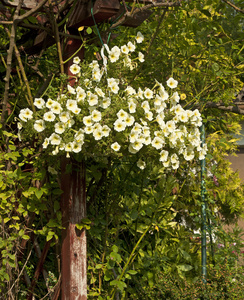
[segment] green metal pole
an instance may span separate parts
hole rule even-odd
[[[206,193],[205,184],[206,162],[205,159],[201,160],[201,194],[202,206],[201,204],[202,212],[202,225],[201,244],[202,270],[202,274],[203,282],[206,283],[207,275],[207,262],[206,243],[206,228],[207,230],[206,221],[206,206],[205,191]],[[201,136],[202,146],[205,142],[205,130],[204,123],[201,128]]]

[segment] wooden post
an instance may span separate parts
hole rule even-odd
[[[62,278],[61,287],[61,300],[87,300],[87,273],[86,269],[87,261],[86,254],[87,250],[86,243],[86,235],[85,230],[79,230],[76,228],[76,224],[81,223],[81,220],[86,217],[86,198],[85,165],[82,161],[81,163],[65,158],[61,161],[61,188],[63,192],[61,199],[62,225],[65,229],[63,229],[62,234],[61,263],[61,274]],[[64,54],[64,60],[68,59],[74,53],[81,47],[81,40],[69,39],[66,44]],[[69,68],[73,63],[73,57],[65,66],[65,71],[69,78],[69,83],[72,87],[75,83],[75,79],[70,72]],[[78,56],[82,60],[84,57],[84,48],[81,48],[79,52],[74,56]],[[70,163],[70,173],[67,173],[67,167]]]
[[[63,191],[61,199],[62,223],[65,228],[62,232],[62,247],[61,251],[62,265],[61,269],[62,279],[61,290],[62,300],[87,300],[87,285],[86,262],[86,254],[87,250],[86,245],[86,235],[85,230],[79,230],[76,228],[76,224],[81,223],[81,220],[86,217],[86,197],[85,190],[86,186],[85,177],[85,163],[73,162],[70,160],[64,158],[61,163],[61,187]],[[71,168],[66,167],[71,163]],[[67,169],[72,170],[67,174]]]

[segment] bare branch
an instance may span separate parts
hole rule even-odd
[[[146,5],[142,7],[134,8],[132,12],[127,12],[115,23],[111,26],[111,29],[123,24],[127,20],[133,18],[133,16],[140,12],[148,10],[152,8],[159,7],[166,8],[180,6],[181,4],[181,0],[173,2],[154,2],[150,4]]]
[[[227,0],[222,0],[237,11],[243,13],[244,15],[244,9],[242,9],[238,7],[231,2]]]
[[[5,85],[4,96],[2,106],[1,123],[3,124],[5,120],[5,116],[7,107],[9,91],[9,86],[11,70],[12,60],[13,53],[15,42],[15,38],[17,22],[14,21],[18,18],[23,1],[24,0],[20,0],[19,3],[19,4],[15,11],[13,19],[13,24],[11,30],[10,39],[10,43],[7,58],[7,66],[5,80]]]

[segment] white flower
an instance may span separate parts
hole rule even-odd
[[[93,132],[93,136],[95,140],[99,140],[102,139],[103,135],[103,133],[102,128],[97,128],[99,129],[95,129]]]
[[[55,133],[53,133],[49,138],[49,140],[50,144],[55,145],[59,145],[61,142],[61,137]]]
[[[63,112],[59,115],[59,117],[60,121],[64,123],[68,122],[69,118],[70,120],[70,116],[69,112],[65,111]]]
[[[45,121],[52,122],[55,120],[55,114],[53,112],[49,111],[50,112],[46,112],[43,116],[43,118]]]
[[[138,140],[135,141],[135,142],[131,144],[133,149],[136,151],[138,151],[143,147],[143,143]]]
[[[54,101],[50,98],[49,98],[46,103],[46,107],[50,109]]]
[[[139,132],[137,133],[141,133],[142,127],[139,123],[135,123],[134,128],[133,126],[133,130]]]
[[[111,52],[113,52],[117,55],[119,56],[121,51],[120,52],[120,48],[118,46],[114,46],[111,50]]]
[[[115,94],[117,94],[119,90],[119,88],[118,84],[114,82],[111,87],[111,91]]]
[[[87,134],[89,134],[93,133],[93,126],[87,126],[84,128],[84,132]]]
[[[108,137],[111,130],[107,125],[104,125],[102,128],[102,132],[104,137]]]
[[[45,101],[41,98],[35,98],[34,103],[35,106],[39,109],[41,109],[45,107]]]
[[[76,90],[72,87],[69,85],[67,85],[67,90],[68,88],[69,93],[74,94],[76,94]]]
[[[141,169],[143,170],[146,166],[146,163],[140,159],[137,161],[137,166]]]
[[[34,125],[34,129],[38,132],[42,132],[45,128],[45,124],[43,120],[38,120],[36,121],[35,121]]]
[[[76,64],[72,64],[70,67],[70,72],[74,75],[78,74],[80,71],[80,66],[79,66]]]
[[[94,94],[91,93],[90,97],[88,98],[88,102],[90,106],[94,106],[98,104],[98,96]]]
[[[131,113],[135,113],[136,111],[136,106],[135,102],[129,102],[129,112]]]
[[[99,68],[98,67],[94,69],[93,68],[92,75],[92,79],[95,81],[99,82],[102,76],[102,75]]]
[[[119,60],[119,56],[120,56],[118,53],[111,51],[109,55],[109,58],[112,63],[117,62],[115,61]]]
[[[119,119],[123,121],[126,119],[128,114],[127,115],[127,111],[126,113],[123,109],[119,109],[121,110],[117,113],[118,120]]]
[[[163,162],[163,166],[166,168],[168,168],[170,165],[170,160],[165,161],[167,162]]]
[[[136,119],[132,116],[128,114],[127,115],[127,116],[124,120],[126,124],[126,126],[132,126],[135,120]]]
[[[66,105],[67,109],[71,111],[72,111],[77,108],[77,101],[76,100],[68,99]]]
[[[144,56],[145,55],[141,52],[138,53],[138,58],[140,62],[144,62],[145,61]]]
[[[69,129],[70,128],[75,124],[75,121],[74,120],[70,118],[67,122],[66,125]]]
[[[116,152],[120,150],[120,145],[116,142],[112,144],[111,143],[111,147],[115,152],[116,150]]]
[[[65,130],[65,124],[60,122],[56,123],[54,127],[55,127],[55,132],[58,134],[62,134]]]
[[[67,152],[71,152],[73,149],[73,143],[69,142],[70,143],[66,144],[64,150]]]
[[[135,38],[137,43],[142,43],[144,39],[144,37],[141,32],[137,32],[137,36]]]
[[[99,65],[97,60],[93,60],[89,65],[89,67],[93,68],[91,69],[99,68]]]
[[[178,103],[180,99],[180,95],[179,97],[178,92],[174,92],[171,98],[171,102],[173,105],[177,105],[175,104]]]
[[[139,135],[138,131],[136,131],[132,130],[130,133],[130,134],[129,138],[131,143],[133,143],[137,140]]]
[[[58,101],[53,101],[53,104],[51,106],[51,111],[56,114],[60,114],[62,110],[62,108],[60,104],[61,103],[56,102]]]
[[[99,122],[100,121],[102,117],[101,112],[95,109],[95,110],[92,111],[92,113],[91,117],[94,122]]]
[[[28,119],[32,119],[33,118],[32,114],[33,116],[33,112],[28,108],[24,109],[23,108],[20,112],[19,117],[22,121],[27,122]]]
[[[75,153],[79,153],[82,149],[82,144],[78,142],[73,142],[73,146],[72,151]]]
[[[118,119],[114,122],[114,129],[118,132],[124,131],[126,127],[125,121],[124,123],[122,120]]]
[[[144,94],[145,98],[150,99],[154,98],[153,97],[153,91],[151,91],[148,87],[144,92]]]
[[[144,99],[144,94],[142,89],[140,88],[139,88],[137,93],[137,97],[141,98],[139,99]]]
[[[83,118],[83,122],[85,126],[91,126],[92,124],[92,116],[86,116],[84,117]]]
[[[162,97],[162,101],[166,101],[169,97],[168,93],[165,91],[159,91],[160,96]]]
[[[49,144],[49,139],[47,138],[46,137],[42,145],[45,150]]]
[[[21,130],[23,127],[22,123],[20,122],[18,122],[17,125],[18,130]]]
[[[172,164],[176,164],[179,160],[177,155],[175,152],[171,157],[170,159]]]
[[[73,58],[73,63],[78,64],[80,63],[80,58],[77,56]]]
[[[145,113],[145,118],[149,120],[150,121],[154,120],[153,119],[153,113],[150,111],[146,112]]]
[[[79,114],[81,110],[81,108],[77,107],[76,107],[71,111],[75,114]]]
[[[166,162],[168,158],[168,153],[169,155],[168,151],[164,150],[163,149],[160,153],[160,157],[159,161],[164,162]]]
[[[103,98],[105,97],[105,95],[103,91],[101,91],[103,90],[97,87],[95,87],[95,92],[96,90],[97,95]]]
[[[116,79],[112,78],[108,78],[107,80],[108,86],[109,87],[111,88],[114,83],[119,84],[119,81]]]
[[[130,86],[126,86],[128,87],[125,89],[125,91],[127,94],[128,95],[132,95],[136,94],[136,90]]]
[[[129,52],[129,48],[125,45],[124,44],[121,48],[121,52],[125,54],[128,54]]]
[[[166,122],[166,126],[169,132],[173,132],[175,130],[176,126],[175,127],[175,122],[171,120],[172,121],[168,121]]]
[[[133,43],[129,42],[128,41],[127,46],[130,52],[134,52],[136,47],[135,46]]]
[[[172,77],[168,79],[166,83],[168,84],[166,85],[172,89],[177,87],[178,83],[178,81],[174,80]]]
[[[145,112],[149,112],[150,110],[150,106],[148,101],[143,101],[141,105],[141,106],[144,110]]]
[[[99,105],[104,109],[105,109],[109,107],[111,103],[111,99],[108,97],[104,97],[102,100],[101,104]]]
[[[188,121],[188,117],[187,112],[183,111],[182,110],[181,114],[177,115],[179,116],[179,120],[182,122],[186,123]]]
[[[152,140],[151,144],[154,148],[159,149],[161,149],[162,148],[164,144],[164,140],[158,137],[156,137]]]
[[[85,91],[82,89],[78,91],[77,94],[77,99],[76,97],[78,103],[79,102],[81,101],[84,102],[86,95]]]

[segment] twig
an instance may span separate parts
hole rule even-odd
[[[11,70],[12,60],[13,53],[15,41],[16,27],[18,22],[16,21],[18,17],[23,1],[24,0],[20,0],[18,6],[15,11],[13,19],[13,24],[11,30],[10,39],[10,43],[7,58],[7,66],[5,80],[5,87],[3,101],[2,106],[1,123],[3,124],[5,120],[5,116],[7,108],[8,99],[9,91],[9,86]]]
[[[25,268],[25,267],[27,264],[30,258],[32,250],[34,246],[33,244],[32,247],[23,266],[20,273],[19,273],[18,277],[13,284],[7,293],[9,293],[7,294],[11,293],[12,290],[15,285],[19,280]]]
[[[226,0],[223,0],[224,2],[233,8],[237,11],[243,13],[244,15],[244,9],[242,9],[238,7],[231,2]]]
[[[145,58],[147,57],[154,41],[158,33],[160,32],[159,29],[163,21],[167,11],[167,9],[165,9],[162,14],[157,25],[157,28],[156,28],[153,36],[147,49],[145,54]],[[140,73],[141,70],[143,66],[143,64],[141,64],[139,68],[137,70],[136,75],[135,73],[133,80],[131,81],[134,81]]]
[[[160,7],[166,8],[180,6],[181,4],[181,0],[173,2],[155,3],[149,4],[142,7],[136,8],[131,12],[127,13],[127,12],[115,23],[111,26],[111,30],[112,29],[122,24],[128,19],[134,18],[133,17],[134,15],[140,12],[151,9],[151,8]]]

